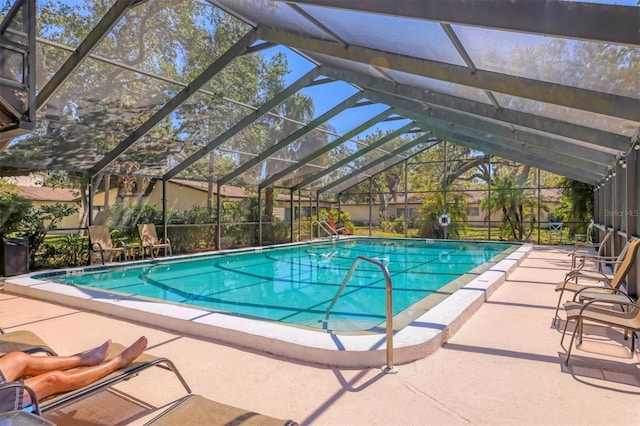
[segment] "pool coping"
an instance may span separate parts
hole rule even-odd
[[[332,367],[353,368],[381,367],[387,364],[386,335],[347,335],[326,333],[272,322],[262,321],[188,307],[137,299],[94,290],[38,280],[30,277],[34,274],[5,278],[5,292],[12,293],[87,310],[157,327],[271,355],[290,360]],[[393,335],[393,364],[405,364],[424,357],[434,352],[441,346],[468,320],[529,254],[533,248],[533,244],[524,244],[440,303]]]

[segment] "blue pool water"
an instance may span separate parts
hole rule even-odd
[[[87,269],[81,274],[71,274],[49,277],[60,283],[104,289],[115,293],[163,300],[172,303],[192,305],[202,308],[238,315],[318,328],[333,328],[328,323],[341,324],[342,330],[372,330],[385,321],[385,279],[379,267],[365,262],[361,262],[332,311],[330,321],[326,321],[325,312],[356,258],[362,256],[379,259],[387,265],[393,282],[393,315],[404,311],[448,284],[502,254],[514,250],[515,246],[497,243],[439,242],[420,240],[355,238],[340,240],[336,243],[327,242],[291,245],[280,247],[175,259],[160,259],[148,262],[95,270]]]

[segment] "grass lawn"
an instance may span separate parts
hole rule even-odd
[[[531,235],[530,242],[538,244],[551,245],[555,245],[564,244],[574,245],[575,241],[574,237],[569,235],[569,228],[564,228],[561,234],[557,232],[551,232],[547,229],[540,229],[539,241],[538,234],[537,228]],[[489,237],[487,228],[467,228],[458,238],[462,240],[478,240],[487,241]],[[372,236],[377,237],[403,237],[406,235],[390,232],[381,232],[378,227],[374,226],[372,230]],[[354,235],[369,236],[369,226],[355,227]],[[491,229],[491,241],[506,241],[500,239],[500,231],[497,229]],[[407,235],[410,238],[419,238],[417,228],[409,228]]]

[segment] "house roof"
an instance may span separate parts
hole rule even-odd
[[[21,196],[28,199],[36,201],[48,201],[69,202],[78,201],[80,198],[80,191],[76,189],[43,187],[35,186],[17,186]]]
[[[229,198],[248,198],[257,195],[247,192],[245,188],[233,186],[223,185],[221,188],[220,195]],[[171,179],[169,182],[205,192],[208,190],[208,182],[183,179]],[[276,201],[288,201],[292,199],[288,194],[284,193],[276,194]],[[295,201],[309,201],[309,197],[301,197],[294,194],[293,199]],[[217,195],[217,187],[215,184],[213,188],[213,193]]]

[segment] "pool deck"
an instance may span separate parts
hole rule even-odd
[[[128,343],[144,333],[150,340],[150,354],[167,357],[175,363],[196,393],[217,401],[281,418],[291,418],[304,425],[491,424],[545,425],[566,424],[626,425],[637,424],[640,414],[640,352],[629,354],[629,342],[621,339],[623,334],[601,326],[585,326],[586,337],[582,347],[574,348],[569,367],[564,366],[564,351],[560,346],[561,331],[551,325],[557,299],[554,287],[569,267],[567,248],[537,245],[531,253],[444,345],[426,358],[400,365],[398,374],[384,374],[378,369],[341,369],[291,362],[134,322],[7,293],[0,292],[0,325],[7,331],[26,329],[34,331],[60,353],[73,353],[101,343],[108,335],[118,342]],[[184,390],[171,373],[154,368],[141,373],[138,377],[48,413],[44,416],[59,425],[95,425],[142,424],[167,404],[184,395]]]

